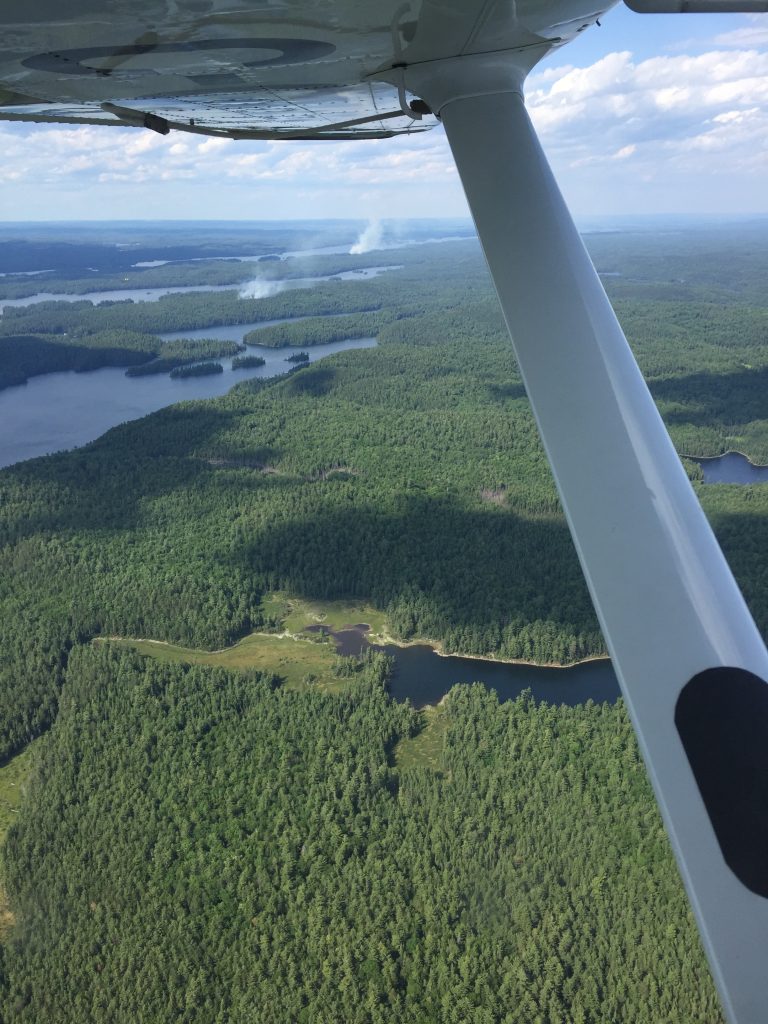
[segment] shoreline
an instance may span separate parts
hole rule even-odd
[[[764,464],[754,463],[746,453],[733,449],[727,451],[715,456],[695,456],[683,453],[679,453],[680,457],[688,459],[699,463],[704,462],[714,462],[726,457],[728,455],[738,455],[745,459],[752,468],[761,469],[768,469],[768,464]]]
[[[492,655],[467,654],[459,652],[446,653],[441,641],[423,638],[406,641],[399,640],[385,633],[379,635],[369,632],[363,635],[371,642],[381,645],[390,645],[402,648],[417,646],[428,646],[440,657],[484,661],[504,665],[515,665],[535,668],[570,669],[585,664],[598,661],[611,661],[608,655],[592,655],[576,661],[566,663],[552,662],[535,662],[522,659],[499,658]]]
[[[389,645],[404,648],[418,646],[429,646],[437,656],[445,658],[458,658],[488,662],[503,665],[515,665],[534,668],[545,668],[565,670],[598,661],[610,661],[609,655],[593,655],[570,663],[546,662],[534,662],[521,659],[504,659],[489,655],[467,654],[458,652],[446,653],[440,641],[421,638],[408,641],[399,640],[385,633],[373,633],[369,630],[362,634],[369,643],[375,646]],[[250,637],[254,636],[279,639],[291,639],[295,641],[314,642],[298,633],[287,631],[276,633],[253,631],[225,648],[210,650],[199,649],[200,654],[222,654],[237,647]],[[149,643],[160,646],[175,647],[186,650],[198,650],[172,642],[145,637],[100,636],[92,638],[97,641],[138,642]],[[329,633],[331,634],[352,628],[349,624]]]

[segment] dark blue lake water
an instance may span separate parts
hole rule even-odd
[[[556,668],[488,661],[482,659],[439,655],[428,645],[399,646],[395,645],[372,645],[365,639],[366,625],[357,625],[331,633],[340,654],[357,655],[367,647],[383,651],[394,659],[394,668],[388,690],[397,701],[409,699],[414,706],[436,705],[454,684],[480,682],[497,692],[500,701],[516,699],[525,689],[530,689],[535,699],[555,704],[577,705],[591,700],[597,703],[606,701],[614,703],[621,693],[611,662],[607,659],[594,660],[567,668]],[[329,632],[322,627],[309,627],[312,632]]]
[[[555,704],[577,705],[591,700],[597,703],[605,701],[613,703],[620,695],[619,685],[609,659],[588,662],[568,668],[559,668],[501,663],[454,656],[439,656],[431,647],[420,645],[402,648],[386,644],[384,651],[395,658],[395,666],[389,688],[392,696],[401,702],[408,697],[415,706],[438,703],[454,684],[480,681],[495,691],[501,701],[514,700],[526,689],[530,689],[535,699]]]
[[[718,457],[694,459],[702,466],[705,483],[751,484],[768,482],[768,466],[760,466],[752,464],[742,453],[730,452]]]
[[[216,397],[226,393],[235,384],[245,379],[271,377],[288,371],[292,365],[285,358],[303,349],[291,347],[277,349],[250,345],[246,354],[263,356],[266,365],[256,368],[231,370],[231,359],[218,359],[225,369],[224,373],[209,376],[173,379],[165,374],[126,378],[124,368],[105,368],[85,373],[65,372],[33,377],[24,385],[0,391],[0,467],[34,457],[80,446],[95,439],[112,427],[143,416],[179,401]],[[375,338],[362,338],[314,346],[307,349],[311,363],[334,353],[350,349],[375,347]],[[225,337],[240,341],[245,327],[235,325],[215,331],[183,332],[183,336]]]

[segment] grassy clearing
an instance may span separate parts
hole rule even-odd
[[[23,796],[25,785],[28,779],[34,763],[34,753],[40,741],[39,739],[30,743],[24,750],[2,767],[0,767],[0,846],[4,842],[7,831],[17,816]]]
[[[35,740],[20,753],[0,769],[0,848],[4,842],[7,832],[18,814],[23,797],[25,787],[34,763],[34,751],[41,740]],[[14,916],[8,904],[2,877],[2,863],[0,859],[0,941],[4,940],[14,923]]]
[[[337,653],[331,643],[288,636],[279,637],[262,634],[252,634],[230,648],[215,652],[208,652],[155,641],[123,639],[113,641],[161,661],[218,666],[230,669],[254,669],[273,673],[281,678],[286,686],[293,689],[302,689],[312,686],[328,692],[339,692],[348,685],[348,680],[340,680],[332,673]]]
[[[449,715],[444,705],[436,707],[428,706],[420,712],[423,722],[423,728],[416,736],[400,741],[395,748],[394,753],[396,768],[428,768],[439,772],[444,739],[449,723]]]
[[[273,673],[281,678],[285,686],[292,689],[318,688],[325,692],[338,693],[353,684],[353,679],[338,679],[333,671],[336,660],[336,652],[333,643],[316,636],[301,635],[308,625],[324,624],[334,630],[346,625],[364,622],[370,625],[373,633],[385,632],[386,619],[383,613],[362,602],[340,601],[311,601],[292,597],[286,593],[276,592],[268,595],[262,600],[262,611],[272,620],[280,623],[285,635],[253,633],[229,648],[213,652],[187,648],[163,642],[145,639],[113,638],[112,642],[119,643],[158,660],[219,666],[230,669],[254,669]]]
[[[299,633],[309,625],[321,623],[333,629],[339,629],[341,626],[365,622],[369,625],[372,633],[379,634],[385,632],[386,618],[384,613],[363,602],[347,601],[316,601],[292,597],[280,591],[266,596],[262,602],[262,608],[266,614],[283,622],[285,630],[291,633]]]

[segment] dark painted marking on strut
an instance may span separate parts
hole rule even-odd
[[[758,895],[768,898],[768,683],[747,670],[723,667],[706,670],[693,677],[680,692],[675,711],[675,723],[726,863],[745,886]]]
[[[278,55],[239,62],[245,67],[254,68],[278,66],[298,62],[314,61],[335,52],[335,45],[324,41],[284,38],[261,38],[257,39],[230,39],[156,44],[152,43],[110,47],[83,47],[39,54],[21,61],[26,68],[60,74],[103,77],[132,78],[158,74],[173,74],[173,71],[125,68],[121,66],[99,69],[84,66],[83,61],[105,59],[117,59],[148,54],[191,53],[200,51],[251,50],[257,51],[278,50]],[[208,81],[217,79],[217,75],[205,76]]]

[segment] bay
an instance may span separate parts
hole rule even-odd
[[[312,362],[337,352],[376,346],[376,339],[368,337],[312,346],[307,350],[300,347],[271,348],[250,345],[246,353],[266,359],[263,367],[231,370],[232,359],[218,359],[226,372],[209,376],[173,379],[166,374],[127,378],[124,368],[105,368],[84,373],[67,372],[48,374],[31,378],[27,384],[0,391],[0,467],[31,458],[77,447],[95,439],[112,427],[143,416],[179,401],[217,397],[226,393],[235,384],[248,378],[269,378],[288,371],[292,365],[285,358],[302,350],[308,351]],[[241,332],[231,336],[240,341],[244,327],[236,325],[223,330]],[[209,330],[203,336],[217,336]]]

